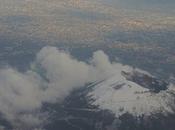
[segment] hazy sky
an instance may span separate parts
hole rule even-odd
[[[42,0],[5,0],[0,0],[0,29],[1,27],[0,35],[4,35],[6,34],[12,37],[23,37],[25,36],[30,38],[35,37],[42,39],[50,41],[48,42],[59,41],[66,43],[105,43],[106,34],[110,34],[115,28],[118,31],[126,31],[154,29],[170,29],[174,28],[175,24],[175,17],[173,12],[174,10],[173,6],[175,2],[171,0],[166,1],[164,0],[110,0]]]
[[[146,10],[147,8],[147,10],[151,9],[156,11],[157,9],[157,11],[168,12],[166,11],[170,12],[174,12],[175,10],[175,1],[173,0],[99,0],[104,2],[110,4],[112,4],[114,6],[122,6],[123,8],[138,9],[142,10],[142,9]]]

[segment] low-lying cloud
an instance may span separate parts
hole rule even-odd
[[[12,123],[13,126],[17,128],[19,127],[24,129],[29,128],[31,129],[35,127],[39,126],[44,122],[43,117],[47,117],[47,113],[41,113],[40,110],[42,107],[43,103],[59,103],[63,101],[65,97],[69,95],[72,90],[76,88],[81,87],[88,83],[103,79],[117,72],[123,65],[116,63],[111,63],[109,60],[107,55],[102,51],[98,51],[94,52],[93,57],[87,63],[76,59],[67,52],[58,49],[55,47],[46,46],[37,54],[36,59],[32,64],[30,69],[24,73],[22,73],[12,68],[6,68],[0,70],[0,111],[6,120]],[[125,68],[131,69],[129,66]]]

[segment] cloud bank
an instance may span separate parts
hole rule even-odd
[[[32,64],[30,69],[26,72],[22,73],[12,68],[4,68],[0,70],[0,111],[6,120],[12,123],[15,128],[23,128],[24,130],[27,128],[34,129],[32,128],[38,127],[45,121],[43,117],[47,118],[47,113],[41,113],[40,110],[42,107],[43,103],[59,103],[63,101],[65,97],[69,95],[72,90],[79,87],[83,87],[86,83],[95,82],[93,81],[101,80],[107,77],[117,73],[123,65],[116,63],[111,63],[109,60],[107,55],[102,51],[98,51],[94,52],[93,57],[87,63],[76,59],[67,52],[58,49],[55,47],[46,46],[37,54],[36,59]],[[132,69],[126,66],[126,69]]]

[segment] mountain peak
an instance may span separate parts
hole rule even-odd
[[[140,70],[134,70],[127,72],[123,70],[122,69],[120,77],[121,76],[123,78],[118,78],[119,75],[117,74],[95,85],[92,90],[88,95],[93,100],[92,104],[97,106],[101,109],[106,109],[111,111],[117,116],[119,116],[125,113],[129,113],[135,116],[144,115],[148,115],[148,116],[154,113],[164,113],[162,114],[170,113],[174,113],[173,109],[172,108],[172,104],[174,104],[174,96],[172,96],[175,92],[166,81],[160,80],[151,75],[150,74]]]

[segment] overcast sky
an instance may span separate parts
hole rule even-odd
[[[125,8],[129,9],[144,10],[149,10],[151,9],[153,11],[159,11],[163,13],[173,13],[175,10],[175,1],[173,0],[98,0],[104,2],[108,4],[112,4],[110,5],[120,7],[127,9]]]

